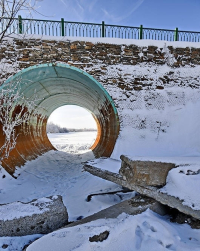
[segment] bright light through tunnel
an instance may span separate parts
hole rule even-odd
[[[57,150],[66,152],[72,154],[77,154],[84,153],[90,150],[95,142],[97,135],[97,125],[95,120],[92,114],[87,110],[81,107],[72,105],[66,105],[55,109],[48,119],[47,128],[47,135],[51,143]]]
[[[69,65],[57,63],[59,64],[45,64],[33,66],[25,69],[8,79],[4,84],[18,80],[20,81],[20,91],[26,98],[30,98],[37,94],[37,107],[34,112],[30,117],[29,121],[16,127],[16,132],[18,135],[16,147],[10,154],[8,158],[3,160],[2,165],[9,173],[13,174],[16,166],[22,166],[27,160],[31,160],[48,151],[54,149],[47,136],[46,129],[47,121],[51,113],[56,109],[65,105],[76,105],[84,108],[88,110],[93,114],[97,124],[97,137],[92,149],[95,157],[100,157],[102,156],[109,157],[113,151],[119,131],[119,121],[117,111],[111,97],[98,81],[85,72]],[[4,142],[5,136],[2,131],[2,125],[0,125],[0,140],[1,144]],[[13,103],[13,108],[18,107],[19,103]]]

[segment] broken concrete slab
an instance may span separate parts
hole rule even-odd
[[[122,161],[121,166],[119,173],[123,178],[125,181],[126,179],[129,184],[133,184],[145,186],[163,186],[166,184],[166,180],[168,173],[171,169],[176,167],[175,164],[171,163],[157,162],[153,161],[149,161],[131,160],[129,157],[122,155],[120,157]]]
[[[121,213],[125,213],[131,215],[136,215],[141,213],[148,209],[148,208],[157,213],[161,215],[163,215],[166,213],[165,208],[163,205],[151,198],[141,195],[136,195],[136,196],[128,200],[126,200],[110,207],[100,211],[92,215],[80,220],[67,225],[67,226],[64,227],[70,227],[78,225],[83,224],[96,220],[100,219],[117,218]]]
[[[135,191],[141,194],[145,195],[154,199],[164,205],[168,205],[169,207],[177,209],[181,212],[187,215],[189,215],[195,218],[200,220],[200,210],[194,210],[191,208],[185,205],[183,205],[182,201],[177,198],[164,193],[160,192],[158,188],[151,186],[146,186],[138,185],[131,183],[130,183],[126,180],[124,180],[122,176],[116,173],[112,173],[112,172],[95,167],[91,166],[92,165],[85,164],[84,166],[84,170],[94,175],[112,182]]]
[[[27,203],[17,202],[6,204],[0,205],[0,236],[20,236],[36,234],[46,234],[58,229],[67,224],[68,220],[68,215],[67,210],[62,201],[62,197],[59,195],[57,196],[53,196],[46,198],[41,198]]]

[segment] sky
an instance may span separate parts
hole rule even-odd
[[[182,30],[200,31],[200,0],[55,0],[39,0],[37,3],[37,11],[43,14],[43,16],[36,13],[32,14],[36,18],[42,19],[59,20],[63,18],[67,21],[87,22],[100,23],[103,21],[108,24],[113,24],[133,26],[137,27],[141,25],[148,28],[153,28],[174,29],[177,27]]]
[[[48,120],[48,122],[52,122],[61,126],[62,127],[73,128],[77,129],[88,128],[97,129],[97,125],[90,112],[83,108],[76,106],[72,105],[68,105],[66,106],[62,106],[54,111],[50,116]]]
[[[103,21],[108,24],[124,25],[137,27],[141,25],[147,28],[153,28],[174,29],[178,26],[179,30],[192,31],[200,31],[200,0],[55,0],[37,0],[37,12],[32,14],[34,19],[59,20],[62,18],[66,21],[101,23]],[[94,123],[93,118],[89,119],[88,115],[83,119],[84,115],[83,111],[73,107],[71,111],[62,107],[60,111],[58,110],[59,115],[55,115],[55,111],[51,119],[54,118],[56,123],[68,127],[73,127],[77,128],[77,124],[86,127],[93,127]]]

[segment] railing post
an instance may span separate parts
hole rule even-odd
[[[139,39],[143,39],[143,25],[140,25],[139,35]]]
[[[64,18],[61,18],[61,36],[65,36],[64,25]]]
[[[105,23],[106,22],[102,21],[102,37],[105,37]]]
[[[174,41],[178,41],[178,28],[176,28],[175,31],[174,37]]]
[[[22,34],[22,18],[20,14],[18,17],[18,33],[21,34]]]

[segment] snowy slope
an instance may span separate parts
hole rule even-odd
[[[122,214],[115,219],[103,219],[82,225],[59,230],[43,237],[31,245],[26,251],[45,251],[43,250],[53,251],[57,250],[62,251],[106,251],[104,250],[113,251],[158,251],[170,250],[177,251],[187,251],[191,250],[198,251],[200,250],[200,230],[191,229],[187,224],[181,225],[174,223],[170,223],[166,217],[161,217],[149,210],[139,215],[133,216]],[[90,242],[89,238],[95,235],[98,235],[105,231],[109,231],[109,235],[107,239],[102,242]]]

